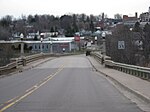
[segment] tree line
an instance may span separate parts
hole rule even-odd
[[[91,15],[89,16],[85,14],[79,14],[63,15],[59,17],[58,16],[50,15],[36,15],[38,14],[34,15],[22,16],[21,18],[15,19],[12,16],[8,15],[0,19],[0,40],[9,40],[10,37],[15,33],[23,33],[26,37],[28,34],[29,33],[34,33],[38,31],[41,32],[58,32],[62,33],[66,36],[73,36],[75,32],[77,32],[83,30],[83,29],[87,31],[94,31],[94,27],[96,26],[96,22],[98,22],[102,17],[101,15],[97,16]]]
[[[149,66],[150,60],[150,26],[147,22],[144,27],[141,27],[139,22],[136,22],[136,23],[132,29],[129,27],[124,25],[120,25],[114,29],[112,35],[108,36],[107,35],[106,41],[107,55],[109,55],[114,61],[123,63],[136,65],[145,66]],[[120,41],[124,41],[125,44],[123,49],[119,49],[118,46],[118,42]]]

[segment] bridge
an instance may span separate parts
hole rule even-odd
[[[16,70],[11,73],[8,73],[3,71],[5,75],[1,75],[0,82],[0,92],[1,90],[0,99],[0,112],[18,112],[22,111],[51,112],[78,112],[137,112],[150,111],[150,96],[149,69],[143,68],[136,68],[135,66],[116,63],[111,61],[109,57],[105,57],[104,64],[101,64],[101,54],[94,52],[89,56],[85,56],[85,54],[72,55],[64,54],[63,56],[57,55],[40,54],[26,57],[22,58],[25,60],[20,59],[21,61]]]

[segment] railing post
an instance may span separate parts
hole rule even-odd
[[[26,66],[26,58],[24,57],[22,58],[23,64],[23,66]]]

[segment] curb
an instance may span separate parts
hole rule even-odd
[[[121,87],[129,92],[133,94],[141,100],[149,104],[150,103],[150,99],[149,98],[138,91],[132,89],[123,84],[117,80],[103,72],[97,69],[94,65],[89,58],[88,59],[90,62],[93,68],[100,73],[105,76],[109,78],[114,82],[116,83]]]
[[[143,101],[147,103],[150,103],[150,99],[147,97],[143,95],[138,91],[132,89],[121,83],[117,80],[112,77],[107,75],[106,73],[102,72],[101,71],[96,69],[98,72],[104,75],[109,78],[120,86],[124,89],[133,94],[137,97],[141,99]]]

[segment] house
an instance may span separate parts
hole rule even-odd
[[[136,22],[138,22],[139,18],[138,20],[138,17],[136,12],[135,15],[136,16],[130,17],[127,15],[123,15],[123,24],[130,27],[131,28],[133,28]]]
[[[148,12],[144,12],[146,13],[142,13],[140,16],[140,21],[143,22],[150,22],[150,13]]]
[[[147,12],[143,12],[145,13],[140,14],[140,21],[143,22],[150,22],[150,8],[149,6],[149,11]]]
[[[31,32],[33,33],[28,33],[27,37],[25,38],[30,39],[34,39],[36,36],[38,40],[40,37],[39,32],[35,32],[37,33]]]

